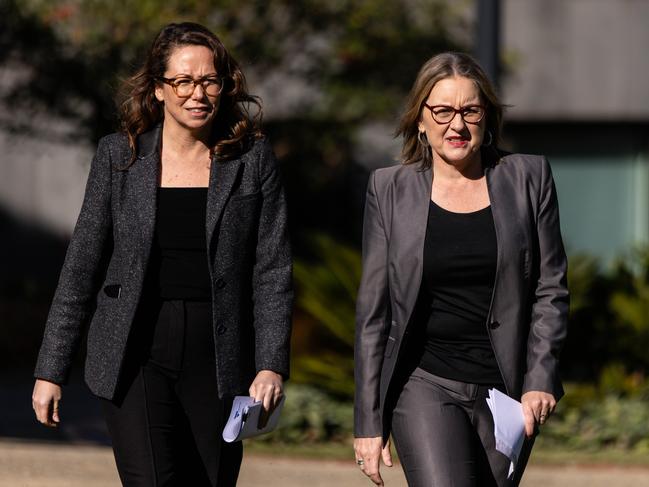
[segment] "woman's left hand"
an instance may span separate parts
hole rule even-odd
[[[552,394],[540,391],[529,391],[522,395],[521,401],[525,423],[525,430],[528,438],[533,436],[537,425],[543,425],[554,411],[556,407],[556,400]]]
[[[279,403],[280,400],[283,395],[283,379],[281,375],[270,370],[260,370],[249,388],[249,395],[257,401],[261,401],[263,406],[263,411],[260,417],[258,427],[263,428],[266,424],[271,413]]]

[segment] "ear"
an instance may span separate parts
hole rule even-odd
[[[163,102],[164,100],[164,95],[163,86],[157,82],[154,93],[156,98],[159,102]]]
[[[418,129],[420,133],[424,133],[425,132],[425,128],[422,122],[419,122],[418,125]]]

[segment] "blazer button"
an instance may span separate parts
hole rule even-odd
[[[219,325],[217,328],[217,334],[220,335],[224,334],[226,330],[226,327],[222,325]]]
[[[217,279],[215,283],[215,287],[218,289],[222,289],[225,287],[226,283],[224,279],[220,278],[218,279]]]
[[[494,321],[489,324],[489,328],[492,329],[497,329],[500,325],[501,324],[497,321]]]

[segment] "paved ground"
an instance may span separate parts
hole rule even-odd
[[[108,447],[96,446],[75,446],[59,443],[48,443],[2,439],[0,443],[0,487],[118,487],[119,483],[113,462],[112,453]],[[349,487],[370,487],[370,482],[364,479],[350,462],[332,461],[300,460],[253,455],[245,457],[239,483],[239,487],[268,486],[295,487],[322,487],[326,486]],[[552,467],[530,465],[521,487],[649,487],[649,469],[628,468],[580,467]],[[406,487],[399,466],[385,471],[386,485],[390,487]]]
[[[104,423],[99,413],[99,406],[81,383],[80,377],[74,375],[65,392],[62,426],[55,430],[44,428],[35,421],[30,402],[32,385],[31,372],[20,371],[12,373],[0,372],[0,487],[120,487]],[[334,461],[300,460],[257,455],[246,455],[240,476],[239,487],[275,486],[286,487],[371,487],[371,483],[360,473],[352,462]],[[527,470],[521,487],[649,487],[649,469],[633,468],[575,467],[560,467],[536,466],[532,463]],[[384,468],[387,487],[406,487],[400,467],[391,469]]]

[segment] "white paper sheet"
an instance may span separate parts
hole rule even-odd
[[[229,418],[223,430],[222,434],[224,441],[229,442],[237,441],[270,432],[276,428],[284,402],[285,396],[281,398],[280,402],[273,411],[265,426],[260,429],[257,427],[262,408],[262,402],[255,402],[253,398],[248,396],[235,396]]]
[[[525,437],[525,426],[523,413],[521,403],[513,399],[496,389],[492,389],[488,390],[489,394],[486,400],[492,414],[494,422],[494,432],[497,450],[507,456],[511,460],[508,477],[512,476],[522,448]]]

